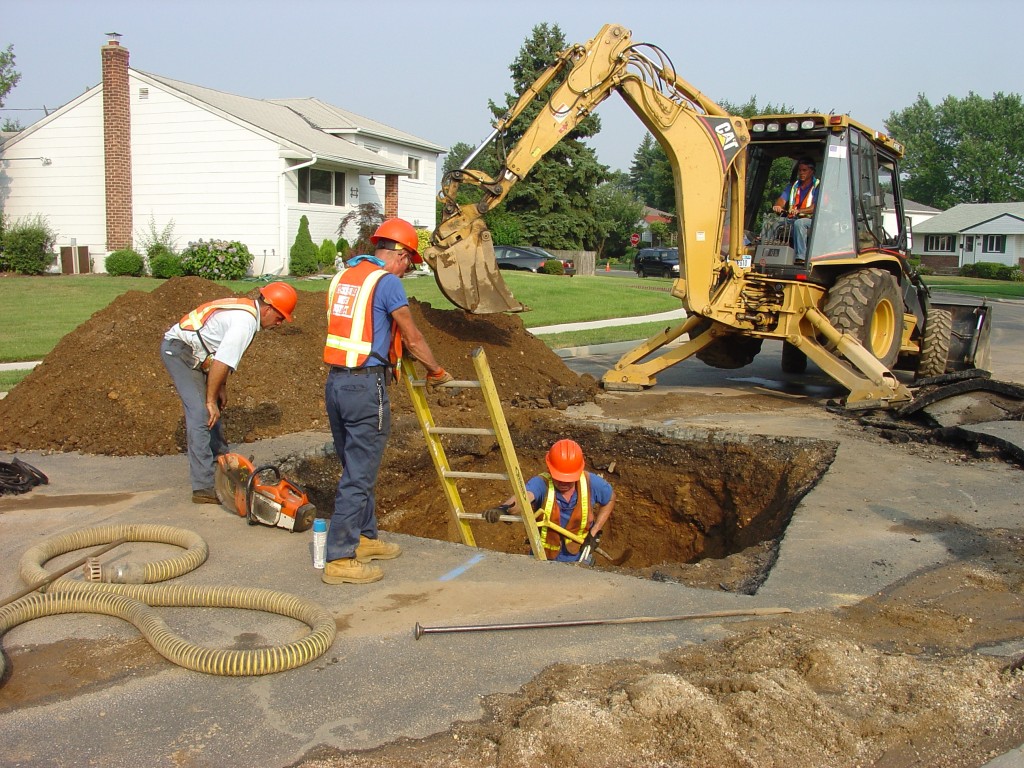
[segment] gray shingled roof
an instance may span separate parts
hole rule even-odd
[[[904,197],[903,202],[904,213],[908,214],[919,213],[940,213],[940,209],[916,202]],[[892,194],[888,192],[884,194],[884,203],[885,207],[891,210],[894,206],[894,198]]]
[[[1013,203],[965,204],[960,204],[925,221],[914,226],[914,233],[939,234],[962,232],[983,223],[1004,216],[1010,216],[1024,220],[1024,202]]]
[[[295,98],[291,99],[272,99],[271,102],[289,107],[300,114],[315,127],[330,133],[356,133],[415,146],[434,152],[442,153],[447,152],[447,148],[346,110],[323,102],[315,98]]]
[[[324,132],[298,111],[282,101],[263,100],[235,95],[136,70],[132,70],[140,77],[172,89],[276,137],[284,144],[316,155],[319,159],[352,166],[362,170],[403,175],[410,173],[406,167],[393,162],[344,138],[337,137]],[[392,130],[390,134],[380,136],[401,143],[413,143],[408,140],[413,138],[419,147],[434,146],[420,139]],[[352,119],[352,124],[357,130],[362,127]],[[305,102],[311,100],[293,100],[297,102]]]

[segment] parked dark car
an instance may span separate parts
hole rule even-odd
[[[562,259],[541,248],[529,246],[503,246],[495,246],[496,261],[499,269],[539,272],[541,266],[548,260],[552,260],[561,262],[566,275],[575,275],[574,261]]]
[[[677,248],[646,248],[639,250],[634,259],[634,270],[639,277],[656,276],[674,278],[679,278],[679,257]]]

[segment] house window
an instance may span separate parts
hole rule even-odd
[[[333,172],[315,168],[303,168],[298,170],[298,203],[304,203],[341,206],[345,206],[345,174],[340,172]]]
[[[411,173],[409,177],[412,180],[420,180],[420,159],[415,157],[408,157],[408,168]]]
[[[952,235],[928,235],[925,239],[925,251],[930,252],[949,252],[951,253],[955,251],[955,237]]]
[[[965,236],[963,250],[968,253],[973,253],[974,249],[975,237],[973,236]]]
[[[1006,239],[1005,235],[985,235],[982,244],[982,249],[983,253],[1005,253],[1006,245]]]

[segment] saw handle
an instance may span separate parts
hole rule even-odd
[[[274,483],[281,482],[281,474],[279,468],[274,465],[267,464],[254,468],[247,479],[246,483],[245,502],[246,515],[248,522],[252,525],[256,524],[260,521],[255,520],[252,515],[252,500],[257,476],[264,471],[272,471],[275,475]]]

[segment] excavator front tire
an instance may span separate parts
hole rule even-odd
[[[853,336],[886,368],[892,369],[898,358],[902,336],[903,302],[895,278],[888,272],[878,267],[853,271],[840,276],[830,290],[824,306],[824,313],[835,328]]]
[[[952,336],[952,313],[946,310],[933,308],[929,308],[921,341],[921,349],[915,374],[917,379],[945,374]]]

